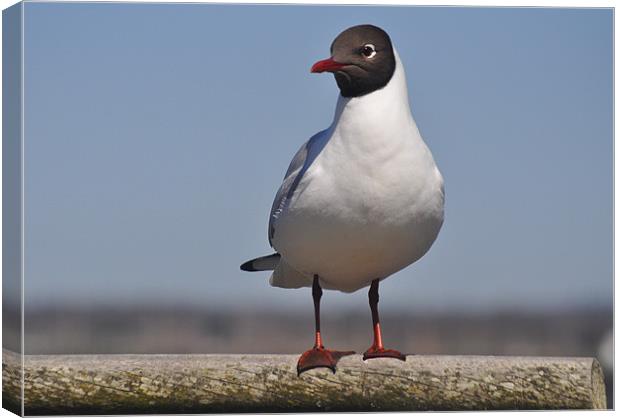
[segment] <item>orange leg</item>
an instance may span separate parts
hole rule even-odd
[[[334,374],[336,370],[336,365],[339,359],[347,355],[354,354],[354,351],[338,351],[328,350],[324,348],[322,341],[320,329],[320,301],[322,294],[322,290],[319,284],[319,280],[316,274],[313,281],[312,293],[314,302],[315,322],[315,342],[313,348],[303,353],[298,360],[297,369],[298,375],[305,371],[315,368],[322,367],[330,368]]]
[[[388,349],[384,349],[382,338],[378,310],[379,292],[378,294],[379,280],[377,279],[372,282],[368,295],[369,297],[369,303],[371,310],[373,324],[374,338],[372,346],[364,353],[363,358],[364,360],[383,357],[400,359],[400,360],[405,361],[405,355],[396,350]]]

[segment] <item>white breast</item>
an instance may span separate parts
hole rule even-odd
[[[362,97],[347,99],[340,97],[334,122],[318,143],[323,148],[304,174],[287,207],[278,217],[272,242],[287,264],[310,278],[317,273],[324,287],[350,292],[368,285],[375,279],[382,279],[412,263],[426,253],[436,238],[443,221],[443,181],[430,152],[421,137],[410,112],[403,69],[398,56],[395,74],[386,87]]]

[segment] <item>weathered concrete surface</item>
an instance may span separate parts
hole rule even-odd
[[[298,377],[295,370],[297,356],[290,355],[67,355],[25,356],[25,415],[64,414],[267,412],[337,411],[473,410],[504,409],[604,409],[606,404],[602,371],[598,361],[590,358],[497,357],[465,356],[408,356],[406,362],[390,359],[380,359],[363,362],[358,354],[341,359],[336,375],[325,369],[313,369]],[[3,351],[3,382],[4,398],[19,402],[19,355]]]

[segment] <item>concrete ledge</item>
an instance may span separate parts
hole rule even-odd
[[[602,370],[597,360],[591,358],[453,356],[408,356],[406,362],[389,359],[379,359],[363,362],[360,355],[345,357],[339,363],[336,375],[325,369],[314,369],[298,377],[295,370],[297,355],[29,355],[25,356],[25,415],[256,412],[361,411],[552,409],[605,409],[606,403]],[[20,405],[20,355],[3,350],[3,399],[7,405]]]

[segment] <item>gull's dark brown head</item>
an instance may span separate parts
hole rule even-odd
[[[332,72],[343,97],[359,97],[384,87],[391,80],[396,64],[392,44],[389,35],[380,28],[372,25],[359,25],[347,29],[336,37],[331,46],[331,57],[316,63],[312,66],[311,73]]]

